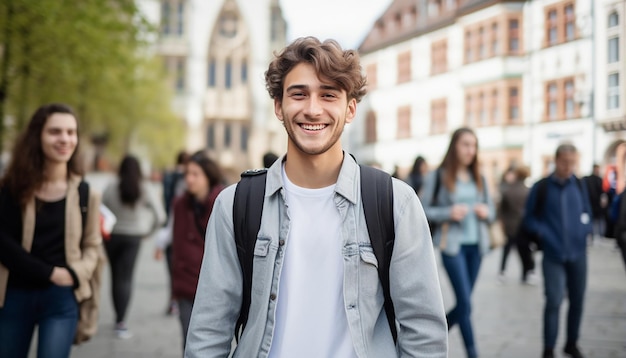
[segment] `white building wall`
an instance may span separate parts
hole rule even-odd
[[[544,159],[553,156],[557,146],[563,141],[572,141],[580,151],[580,174],[587,174],[593,162],[601,153],[594,153],[593,121],[590,116],[590,103],[592,84],[592,49],[590,11],[591,1],[576,1],[575,7],[579,39],[544,49],[544,7],[558,1],[540,0],[521,3],[503,3],[483,9],[457,19],[453,25],[362,56],[363,68],[372,63],[377,64],[377,86],[366,98],[358,112],[354,127],[350,128],[351,144],[363,161],[380,163],[384,170],[391,172],[396,164],[408,168],[418,154],[424,155],[431,166],[439,163],[447,148],[451,132],[465,123],[465,88],[506,78],[521,78],[521,103],[522,123],[476,128],[482,151],[505,151],[509,148],[522,148],[524,164],[530,165],[534,179],[544,174]],[[525,55],[497,57],[464,65],[464,27],[505,13],[522,11],[522,46]],[[545,81],[574,75],[577,98],[581,107],[580,117],[550,123],[544,122],[545,104]],[[447,97],[448,134],[430,136],[430,100]],[[445,37],[448,44],[448,72],[435,76],[430,75],[431,43]],[[397,108],[411,104],[412,124],[412,139],[396,140]],[[397,55],[408,48],[412,48],[412,82],[397,85]],[[357,124],[364,127],[366,114],[370,108],[377,113],[378,127],[378,142],[372,145],[364,145],[364,128],[356,129]]]

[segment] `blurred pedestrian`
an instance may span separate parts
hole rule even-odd
[[[268,152],[264,154],[263,159],[263,164],[264,168],[269,168],[278,158],[278,157],[275,153],[271,152]]]
[[[567,324],[567,338],[564,353],[575,358],[583,357],[577,345],[582,317],[587,275],[587,238],[592,233],[591,212],[586,186],[574,174],[578,156],[576,147],[571,144],[560,144],[555,152],[555,168],[554,172],[534,185],[531,190],[526,203],[524,222],[525,231],[537,236],[543,248],[543,269],[545,296],[543,344],[544,343],[543,358],[553,358],[558,334],[560,305],[566,292],[569,300],[569,306]]]
[[[406,181],[414,190],[416,194],[419,194],[423,183],[424,177],[428,171],[428,166],[425,159],[421,156],[418,156],[415,160],[413,166],[406,179]]]
[[[275,113],[287,131],[287,153],[277,160],[266,172],[262,212],[259,218],[243,215],[251,222],[260,219],[260,230],[244,243],[256,245],[248,260],[241,261],[236,243],[233,211],[236,186],[228,187],[218,198],[207,229],[206,248],[185,354],[186,358],[228,356],[234,334],[239,338],[234,357],[393,357],[404,356],[438,358],[447,356],[447,333],[445,327],[443,305],[434,256],[425,218],[416,196],[408,185],[389,177],[393,190],[393,208],[387,207],[387,214],[393,215],[395,232],[394,250],[389,262],[381,256],[377,259],[371,244],[384,243],[370,238],[365,223],[361,192],[361,169],[353,158],[343,151],[340,138],[346,124],[354,119],[358,103],[367,90],[357,51],[342,49],[336,41],[307,37],[297,39],[276,56],[265,73],[266,85],[273,100]],[[387,266],[390,301],[386,299],[378,269],[379,265]],[[390,327],[385,302],[392,302],[398,324]],[[238,317],[248,317],[240,333]],[[241,272],[252,263],[250,276]],[[397,344],[392,333],[397,326]]]
[[[131,155],[126,155],[121,162],[118,171],[118,178],[107,186],[104,191],[102,201],[114,214],[117,220],[112,230],[110,238],[105,241],[105,248],[110,263],[112,296],[115,313],[115,333],[118,338],[125,339],[133,337],[126,324],[127,310],[130,302],[133,286],[133,280],[137,257],[142,239],[147,237],[164,224],[166,215],[160,199],[147,181],[143,179],[140,164],[137,158]]]
[[[459,324],[468,358],[478,357],[471,320],[471,295],[478,275],[482,256],[490,250],[489,225],[495,218],[495,209],[484,178],[479,172],[478,141],[474,132],[468,128],[460,128],[453,133],[446,154],[439,168],[429,174],[424,182],[422,201],[427,218],[435,224],[433,238],[435,245],[440,247],[442,254],[442,261],[450,279],[456,298],[456,305],[446,316],[449,329]]]
[[[184,178],[185,172],[185,168],[189,155],[186,151],[180,151],[177,155],[175,169],[166,173],[163,177],[163,191],[165,211],[169,222],[171,215],[171,206],[174,198],[185,192],[185,182]],[[173,297],[172,288],[172,270],[171,239],[168,239],[164,251],[168,277],[169,281],[169,301],[166,310],[166,315],[171,315],[178,314],[178,305],[176,301]],[[171,235],[171,228],[165,228],[163,235]]]
[[[602,178],[600,175],[600,167],[597,163],[593,165],[592,173],[588,176],[584,177],[583,180],[587,186],[592,212],[593,238],[601,238],[605,236],[606,217],[608,202],[608,198],[607,194],[603,192],[602,185]]]
[[[204,250],[206,228],[217,196],[224,188],[221,171],[216,162],[209,158],[204,152],[200,151],[189,157],[186,166],[185,174],[186,192],[175,198],[172,207],[172,268],[172,280],[173,294],[179,305],[179,316],[182,329],[183,351],[185,346],[188,328],[196,292]],[[162,256],[159,252],[161,248],[157,248],[157,257]]]
[[[530,189],[525,185],[524,181],[529,175],[529,170],[526,166],[521,166],[516,168],[510,168],[503,177],[503,184],[500,185],[502,191],[498,208],[498,218],[501,220],[507,241],[503,248],[499,276],[501,282],[505,282],[505,274],[507,261],[511,248],[517,247],[519,252],[522,264],[522,275],[521,279],[523,283],[527,283],[536,284],[536,278],[534,271],[534,262],[530,248],[528,248],[528,241],[520,237],[520,225],[522,221],[524,212],[524,206]],[[511,178],[509,172],[513,175]]]
[[[99,197],[91,190],[88,198],[87,215],[83,220],[79,191],[82,174],[78,152],[79,143],[77,118],[71,108],[63,104],[48,104],[38,108],[31,118],[25,131],[16,141],[9,165],[0,185],[0,357],[28,357],[35,326],[38,327],[37,358],[69,357],[79,318],[79,303],[92,295],[89,281],[96,267],[101,243],[99,220]]]

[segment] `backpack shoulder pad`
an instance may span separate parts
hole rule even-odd
[[[241,177],[257,176],[258,175],[265,174],[267,171],[266,167],[261,169],[250,169],[245,171],[241,173]]]

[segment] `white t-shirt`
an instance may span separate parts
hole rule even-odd
[[[269,357],[274,358],[296,357],[300,358],[339,357],[356,358],[344,308],[343,285],[343,266],[341,226],[341,217],[334,203],[334,193],[335,185],[319,189],[310,189],[298,187],[289,181],[283,169],[287,208],[291,221],[291,225],[286,245],[283,266],[280,278],[277,302],[275,327]]]

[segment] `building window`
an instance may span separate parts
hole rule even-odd
[[[226,89],[230,89],[232,86],[232,63],[230,59],[228,59],[225,64],[225,82],[224,84]]]
[[[492,37],[491,48],[491,52],[494,56],[498,54],[499,52],[499,45],[498,41],[499,37],[498,30],[498,24],[493,22],[492,27],[491,35]]]
[[[410,81],[411,77],[411,53],[409,50],[398,55],[397,62],[398,69],[397,79],[398,83],[402,83]]]
[[[566,41],[570,41],[574,39],[575,37],[575,21],[574,6],[571,4],[567,4],[564,9],[565,15],[565,39]]]
[[[519,102],[520,104],[519,96],[519,92],[518,87],[510,87],[509,90],[508,107],[509,111],[509,122],[517,122],[519,119]]]
[[[498,98],[499,94],[498,90],[494,90],[492,91],[491,102],[491,120],[493,124],[497,124],[501,123],[500,113],[499,108],[499,103]]]
[[[466,98],[466,108],[465,113],[466,123],[469,127],[474,125],[473,110],[473,98],[471,95],[467,95]]]
[[[614,63],[619,61],[619,37],[613,37],[608,40],[608,63]]]
[[[170,21],[169,21],[171,14],[170,4],[167,0],[162,2],[161,11],[161,30],[162,34],[167,35],[169,35],[171,31],[170,28]]]
[[[232,130],[231,125],[230,123],[226,123],[224,126],[224,147],[229,149],[232,143]]]
[[[241,64],[241,83],[243,84],[247,83],[248,75],[248,71],[247,60],[244,59]]]
[[[243,126],[242,125],[241,130],[240,147],[241,151],[246,152],[248,149],[248,145],[249,131],[247,126]]]
[[[574,81],[570,79],[571,80],[566,80],[564,85],[565,89],[565,118],[573,118],[575,115],[574,91]]]
[[[215,59],[211,58],[209,62],[208,69],[208,86],[212,88],[216,87],[216,63]]]
[[[397,139],[405,139],[411,137],[411,110],[410,106],[399,107],[397,115],[398,115],[397,122],[397,131],[396,135]]]
[[[485,36],[484,29],[483,27],[480,27],[478,33],[478,54],[479,58],[484,59],[486,56]]]
[[[557,119],[558,103],[558,89],[557,85],[555,82],[548,84],[547,89],[548,96],[547,97],[547,117],[549,120],[553,120]]]
[[[558,40],[558,31],[557,10],[549,10],[547,17],[547,41],[549,45],[553,45],[557,44]]]
[[[546,109],[545,119],[549,121],[574,118],[580,114],[576,105],[574,96],[575,92],[575,82],[573,77],[569,77],[551,81],[546,84],[546,93],[545,97]]]
[[[473,46],[472,42],[472,38],[471,31],[470,30],[466,30],[465,51],[465,59],[467,63],[472,62],[473,60],[473,55],[472,46]]]
[[[371,64],[366,67],[367,82],[368,90],[370,90],[376,88],[377,84],[377,65],[375,64]]]
[[[486,97],[484,93],[480,91],[479,98],[479,117],[480,125],[486,125],[487,123],[487,106]]]
[[[174,35],[177,36],[182,36],[184,32],[184,15],[185,9],[184,0],[161,0],[161,34],[168,36]]]
[[[607,90],[608,98],[607,109],[611,110],[620,108],[619,107],[619,73],[613,73],[608,75],[608,92]]]
[[[184,26],[183,28],[184,22],[184,4],[182,1],[178,3],[177,20],[177,33],[180,37],[182,35],[184,31]]]
[[[282,25],[283,20],[282,18],[282,14],[280,8],[276,6],[272,8],[271,17],[270,31],[271,41],[276,41],[279,37],[279,35],[282,31],[283,26]]]
[[[215,149],[215,127],[213,123],[211,123],[208,125],[207,134],[207,147],[210,149]]]
[[[443,40],[436,41],[431,44],[431,74],[438,74],[447,71],[447,40],[445,39]]]
[[[611,28],[619,25],[619,15],[616,13],[618,12],[613,12],[609,15],[608,22],[608,27]]]
[[[513,54],[519,53],[520,49],[520,41],[519,20],[517,19],[509,19],[509,52]]]
[[[444,99],[431,100],[431,134],[441,134],[447,132],[447,101],[444,97]]]
[[[375,143],[377,140],[377,120],[376,115],[374,111],[369,111],[367,114],[366,118],[365,135],[365,142],[368,143]]]
[[[177,58],[176,65],[176,81],[175,79],[176,87],[176,91],[179,92],[183,92],[185,89],[185,59],[183,58]]]

